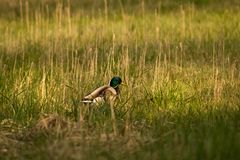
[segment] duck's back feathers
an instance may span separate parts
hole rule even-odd
[[[92,100],[96,98],[97,97],[101,96],[103,94],[104,90],[105,90],[110,87],[107,85],[103,85],[105,86],[102,86],[96,89],[92,92],[89,94],[83,97],[85,98],[82,99],[88,100]]]
[[[87,103],[101,103],[105,101],[111,101],[115,100],[116,97],[118,93],[117,92],[113,87],[107,85],[103,85],[105,86],[102,86],[96,89],[92,92],[89,94],[83,97],[82,102]]]

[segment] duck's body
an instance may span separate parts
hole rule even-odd
[[[108,85],[103,85],[105,86],[102,86],[96,89],[92,92],[89,94],[85,96],[84,97],[82,101],[82,102],[86,103],[101,104],[102,104],[107,101],[114,101],[116,98],[118,94],[118,92],[112,87]]]
[[[96,104],[102,104],[106,102],[110,103],[114,101],[117,97],[119,93],[119,85],[120,85],[122,81],[120,77],[113,77],[111,81],[110,80],[110,85],[105,85],[98,88],[93,91],[89,94],[83,97],[82,101],[83,103]]]

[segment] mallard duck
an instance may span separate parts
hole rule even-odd
[[[82,102],[86,104],[98,104],[96,105],[102,104],[106,102],[110,103],[114,102],[117,97],[118,96],[120,92],[119,85],[121,85],[122,81],[122,79],[120,77],[116,76],[112,78],[109,85],[105,85],[98,88],[93,91],[89,94],[83,97]]]

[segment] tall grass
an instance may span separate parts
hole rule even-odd
[[[239,66],[240,12],[227,9],[220,12],[211,11],[197,8],[193,5],[184,5],[172,12],[151,11],[146,9],[143,2],[141,9],[135,8],[134,15],[122,8],[121,12],[108,11],[108,1],[104,1],[106,8],[95,16],[81,11],[72,13],[70,5],[65,5],[58,3],[55,9],[49,13],[47,6],[42,10],[30,11],[27,1],[20,1],[19,10],[21,16],[12,20],[0,18],[0,110],[2,146],[0,157],[9,159],[16,158],[22,159],[34,157],[41,159],[51,158],[58,159],[94,159],[98,158],[109,159],[239,159],[238,153],[240,141],[239,133],[240,77]],[[117,131],[117,135],[113,136],[110,108],[106,105],[99,107],[88,108],[80,102],[83,95],[101,85],[107,84],[113,75],[120,75],[127,84],[127,87],[121,86],[121,96],[115,107]],[[54,130],[52,136],[36,137],[28,141],[29,131],[34,127],[38,120],[44,114],[52,114],[59,115],[72,124],[64,135],[56,138]],[[6,120],[11,120],[10,130],[6,130]],[[22,131],[11,131],[15,124]]]

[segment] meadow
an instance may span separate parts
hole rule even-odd
[[[0,159],[144,159],[181,160],[188,159],[231,160],[240,159],[239,153],[240,149],[240,3],[236,0],[225,1],[205,0],[162,1],[152,0],[132,0],[120,1],[107,0],[57,1],[49,0],[33,1],[15,0],[10,1],[1,0],[0,5]],[[104,84],[108,84],[110,79],[116,75],[120,75],[127,85],[121,87],[121,94],[115,106],[115,130],[111,116],[111,111],[107,104],[100,106],[86,106],[81,102],[81,98],[90,91]]]

